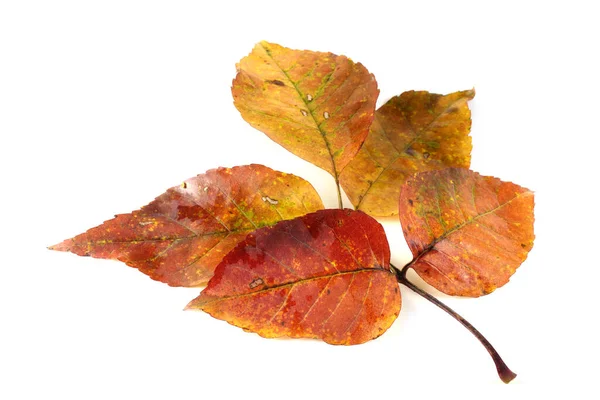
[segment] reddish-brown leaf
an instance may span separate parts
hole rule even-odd
[[[368,133],[373,117],[376,100],[379,93],[375,79],[361,63],[355,63],[346,57],[328,53],[294,50],[263,41],[255,46],[252,52],[239,62],[237,75],[233,82],[232,91],[235,106],[248,123],[291,152],[331,173],[337,181],[339,174],[357,152]]]
[[[153,279],[165,282],[172,286],[194,286],[206,284],[212,275],[215,267],[228,252],[250,232],[261,227],[272,225],[282,220],[294,218],[323,208],[320,198],[310,183],[296,176],[276,171],[261,165],[249,165],[230,168],[221,168],[210,170],[168,190],[146,206],[129,214],[123,214],[71,239],[49,248],[54,250],[69,251],[79,255],[120,260],[148,275]]]
[[[489,293],[508,282],[511,276],[525,259],[533,245],[534,197],[532,192],[515,184],[479,174],[461,167],[421,173],[408,180],[402,188],[399,203],[399,215],[405,237],[414,256],[412,267],[425,281],[444,293],[463,296],[476,297]]]
[[[329,209],[320,211],[253,232],[222,260],[205,290],[187,308],[201,309],[215,317],[265,337],[293,337],[318,338],[332,344],[359,344],[378,337],[391,325],[399,313],[401,302],[397,281],[389,266],[389,248],[385,234],[380,224],[368,215],[358,211]]]
[[[415,173],[450,167],[470,167],[471,139],[469,135],[471,124],[471,114],[467,103],[475,94],[473,89],[444,95],[435,94],[424,91],[410,91],[394,97],[376,111],[374,120],[368,136],[358,154],[346,167],[340,177],[340,182],[346,193],[356,208],[375,216],[390,216],[398,213],[398,197],[402,184]]]

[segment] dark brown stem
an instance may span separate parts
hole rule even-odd
[[[428,293],[416,286],[407,279],[406,273],[410,265],[410,263],[400,270],[391,264],[391,266],[395,273],[398,282],[409,288],[413,291],[437,306],[443,310],[459,322],[479,340],[486,349],[494,361],[499,377],[504,383],[508,383],[514,379],[517,375],[511,371],[491,344],[477,329],[461,316],[449,307]]]

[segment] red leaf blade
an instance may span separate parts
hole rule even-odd
[[[411,266],[426,282],[443,292],[452,295],[475,297],[490,293],[508,282],[511,276],[526,258],[533,245],[534,197],[532,192],[515,184],[492,177],[482,176],[470,170],[459,168],[421,173],[408,180],[402,189],[399,202],[400,220],[406,240],[415,258]]]
[[[214,169],[185,181],[182,185],[171,188],[148,205],[130,214],[123,214],[73,238],[51,247],[52,250],[69,251],[82,256],[120,260],[155,279],[173,286],[195,286],[205,284],[211,277],[216,266],[227,253],[250,232],[259,227],[272,225],[282,220],[293,218],[323,208],[320,198],[312,186],[301,178],[273,170],[261,165],[250,165],[238,167]]]
[[[350,210],[323,210],[296,219],[279,223],[273,227],[260,229],[251,234],[223,259],[205,290],[189,304],[188,308],[201,309],[215,317],[265,337],[295,337],[318,338],[332,344],[357,344],[376,338],[388,328],[398,315],[401,303],[397,282],[389,267],[389,249],[382,226],[364,213]]]

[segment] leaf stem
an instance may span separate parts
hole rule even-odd
[[[342,198],[340,185],[338,177],[337,178],[337,174],[334,178],[336,186],[337,191],[338,203],[338,208],[342,209],[344,208]]]
[[[390,265],[395,273],[398,282],[404,285],[427,300],[443,310],[459,322],[477,338],[486,349],[494,361],[499,377],[504,383],[508,383],[514,379],[517,375],[511,371],[491,344],[477,329],[461,316],[449,307],[433,296],[416,286],[407,279],[406,274],[411,264],[410,262],[400,270],[393,265]]]

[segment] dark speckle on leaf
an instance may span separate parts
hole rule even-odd
[[[285,85],[282,81],[278,80],[268,80],[265,82],[269,83],[279,86],[285,86]]]

